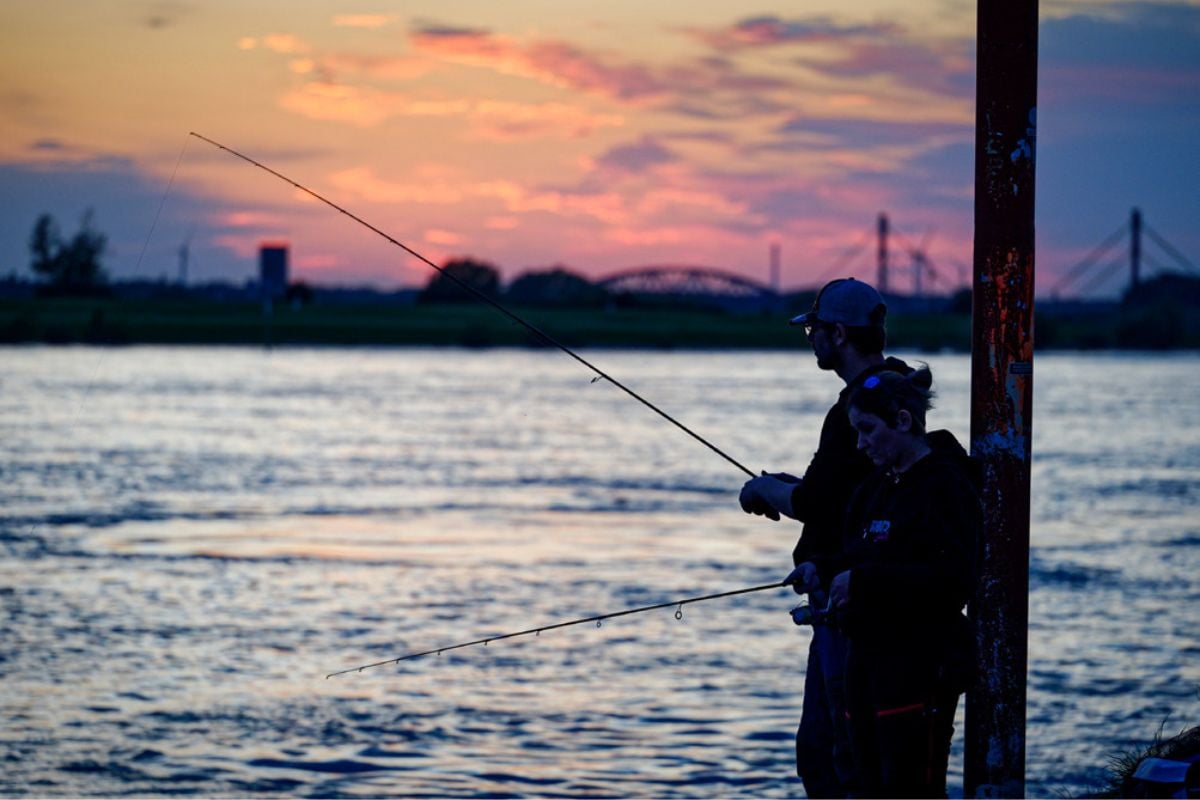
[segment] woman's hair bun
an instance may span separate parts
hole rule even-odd
[[[927,365],[923,364],[905,378],[915,385],[924,390],[931,390],[933,380],[931,371]]]

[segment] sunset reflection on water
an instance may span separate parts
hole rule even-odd
[[[791,591],[770,591],[670,609],[532,635],[324,680],[333,671],[529,627],[779,580],[786,573],[797,527],[745,516],[736,506],[741,473],[558,355],[530,351],[157,349],[34,349],[9,351],[3,405],[3,617],[6,730],[3,793],[52,795],[184,792],[271,795],[612,795],[706,797],[795,795],[791,750],[809,632],[790,624]],[[1163,717],[1195,708],[1194,609],[1200,599],[1195,471],[1200,465],[1196,356],[1045,356],[1037,380],[1030,652],[1029,765],[1031,794],[1097,781],[1113,750],[1152,737]],[[595,360],[754,468],[802,470],[837,382],[799,353],[601,353]],[[966,437],[968,362],[962,355],[930,355],[940,396],[930,421]],[[1116,369],[1139,391],[1115,396],[1107,379]],[[956,740],[950,781],[961,792],[961,732]]]

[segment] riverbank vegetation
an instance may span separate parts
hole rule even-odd
[[[70,344],[264,345],[493,346],[540,346],[537,336],[485,304],[353,303],[224,301],[192,298],[29,297],[0,299],[0,342]],[[712,309],[677,307],[554,308],[543,306],[513,306],[513,311],[562,343],[572,347],[733,348],[792,348],[805,346],[802,332],[786,325],[791,309],[735,314]],[[1170,307],[1118,308],[1112,313],[1038,314],[1036,334],[1039,349],[1145,349],[1200,348],[1200,333],[1191,317]],[[965,351],[970,347],[970,313],[961,310],[895,313],[888,320],[890,348]]]

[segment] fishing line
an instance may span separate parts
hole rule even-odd
[[[139,273],[142,262],[147,251],[153,234],[166,203],[178,171],[183,159],[190,140],[185,137],[184,144],[171,175],[157,211],[138,259],[135,268],[135,274]]]
[[[327,674],[326,679],[336,676],[397,663],[422,657],[479,645],[487,646],[489,643],[531,634],[538,635],[542,632],[591,622],[595,622],[598,628],[603,620],[661,609],[676,607],[675,618],[681,621],[683,605],[789,586],[789,582],[776,582],[756,586],[640,607],[557,623],[455,644],[409,654],[395,658],[351,668]]]
[[[542,341],[559,349],[597,375],[596,380],[604,379],[672,424],[751,477],[757,477],[755,473],[673,417],[579,355],[570,348],[513,312],[503,304],[442,268],[420,253],[322,195],[256,160],[196,132],[189,132],[193,136],[267,172],[348,217],[424,263],[478,299],[490,305],[511,320],[519,324]]]

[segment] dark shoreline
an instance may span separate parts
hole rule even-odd
[[[341,304],[275,305],[268,314],[260,303],[174,299],[83,298],[0,299],[0,344],[363,346],[553,347],[486,305]],[[788,327],[786,312],[742,314],[687,308],[587,308],[513,307],[513,311],[567,347],[678,349],[793,349],[804,344],[802,331]],[[1038,315],[1035,332],[1038,350],[1167,350],[1200,348],[1200,333],[1175,329],[1167,318],[1130,315]],[[967,352],[970,348],[970,315],[965,313],[898,313],[889,320],[889,347],[897,349]]]

